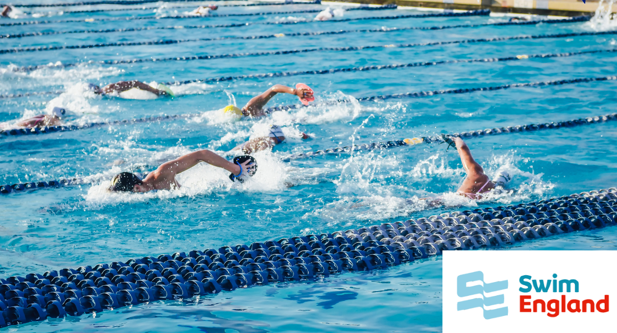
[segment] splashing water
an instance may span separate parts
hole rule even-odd
[[[600,1],[593,17],[590,21],[585,25],[595,31],[602,31],[611,30],[617,27],[617,22],[613,18],[613,10],[612,8],[615,0],[608,0],[607,4],[604,0],[600,0]]]

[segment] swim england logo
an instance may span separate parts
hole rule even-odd
[[[494,305],[504,304],[504,294],[487,297],[483,294],[508,289],[508,280],[489,283],[484,282],[484,274],[481,270],[465,274],[462,274],[457,277],[457,293],[459,297],[466,297],[479,294],[480,298],[473,298],[461,301],[457,303],[457,311],[468,310],[474,308],[481,308],[485,319],[492,319],[509,315],[507,306],[494,309],[485,309]],[[467,286],[473,282],[480,282],[482,285],[477,285]]]

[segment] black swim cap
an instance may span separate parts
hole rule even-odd
[[[243,169],[241,174],[237,176],[232,173],[230,174],[229,178],[233,181],[237,180],[242,183],[246,179],[246,175],[251,177],[256,173],[257,169],[257,163],[255,159],[251,156],[247,155],[242,155],[244,156],[238,156],[233,159],[233,163],[236,164],[240,165],[246,161],[250,161],[252,165],[251,171],[249,173],[248,171]]]
[[[111,184],[109,188],[110,191],[120,191],[124,192],[133,191],[134,186],[137,185],[143,184],[142,180],[134,174],[129,172],[123,172],[118,174],[112,179]]]

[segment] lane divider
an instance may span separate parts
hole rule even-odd
[[[517,244],[559,235],[603,228],[617,225],[617,188],[609,188],[521,204],[461,211],[454,211],[428,217],[319,234],[275,239],[263,242],[197,250],[137,258],[105,264],[67,268],[0,279],[0,327],[69,316],[75,316],[156,301],[183,299],[232,291],[239,288],[255,287],[278,283],[313,281],[342,273],[381,270],[440,255],[445,251],[509,248]]]
[[[31,66],[15,68],[15,71],[30,71],[45,68],[68,68],[86,64],[113,65],[132,64],[152,62],[184,61],[207,60],[212,60],[230,58],[236,58],[266,56],[284,55],[317,52],[342,52],[366,50],[386,48],[403,48],[426,47],[464,44],[487,43],[508,41],[531,40],[592,36],[617,34],[617,30],[613,31],[551,34],[499,37],[476,39],[419,43],[377,45],[325,48],[318,48],[287,50],[244,53],[177,57],[159,58],[147,58],[123,60],[114,60],[83,62],[66,64],[52,65],[45,65]],[[9,95],[0,95],[1,99]]]
[[[19,8],[37,8],[64,7],[83,6],[106,5],[135,5],[153,3],[161,2],[168,3],[175,3],[180,2],[184,3],[197,2],[222,1],[230,1],[228,0],[163,0],[165,1],[157,0],[106,0],[102,1],[97,1],[75,2],[62,3],[40,4],[20,4],[15,6]]]
[[[542,130],[555,129],[585,125],[597,124],[615,120],[617,120],[617,113],[613,113],[599,116],[574,119],[565,121],[535,124],[511,126],[450,134],[453,136],[470,138],[511,133],[528,132]],[[309,152],[292,154],[282,158],[282,162],[289,162],[293,160],[305,159],[327,155],[339,155],[356,151],[365,151],[382,150],[405,146],[411,146],[420,144],[437,143],[444,143],[443,137],[439,135],[431,136],[366,144],[340,147]],[[47,188],[54,188],[93,183],[104,180],[100,178],[91,178],[87,180],[83,178],[62,178],[58,180],[31,182],[0,186],[0,194],[8,194]]]
[[[159,16],[125,17],[121,17],[94,19],[95,18],[81,19],[53,20],[28,21],[5,23],[0,24],[0,26],[14,26],[37,25],[45,24],[68,23],[86,22],[93,23],[115,21],[151,20],[184,19],[200,19],[200,20],[224,17],[266,16],[269,15],[283,15],[307,13],[318,13],[324,10],[322,9],[303,9],[305,10],[300,10],[280,12],[258,12],[246,13],[224,14],[212,14],[206,17],[191,15]],[[376,6],[374,7],[362,6],[346,8],[346,11],[372,11],[396,9],[397,5],[385,5],[383,6]]]
[[[304,5],[321,4],[321,0],[312,1],[302,2],[298,1],[292,2],[263,2],[255,3],[237,4],[217,5],[217,7],[222,8],[231,7],[229,8],[238,7],[277,6],[298,5]],[[117,8],[99,9],[77,10],[61,10],[63,15],[68,14],[95,13],[104,12],[114,12],[137,11],[160,9],[160,7],[134,7],[132,8]],[[173,6],[170,8],[194,8],[198,4],[193,4],[189,5],[179,5]],[[37,12],[30,12],[33,13],[39,13]]]
[[[246,40],[269,39],[294,37],[315,36],[338,35],[353,33],[381,33],[405,31],[416,30],[422,30],[415,27],[391,28],[382,27],[375,29],[360,29],[346,30],[324,31],[310,31],[287,33],[247,36],[236,36],[214,37],[192,39],[172,40],[139,41],[129,42],[119,42],[103,43],[80,45],[69,45],[47,46],[32,47],[5,49],[0,50],[0,54],[31,52],[36,52],[79,49],[115,47],[139,46],[148,45],[172,45],[193,42],[220,41],[231,40]]]
[[[229,28],[244,27],[256,25],[293,25],[313,23],[318,23],[322,25],[325,23],[337,23],[354,21],[377,20],[392,20],[414,18],[423,17],[421,18],[432,17],[439,17],[443,16],[440,12],[433,14],[415,14],[384,16],[377,16],[353,18],[348,18],[325,21],[288,21],[266,22],[248,22],[206,25],[192,25],[176,26],[154,27],[142,27],[132,28],[89,30],[53,31],[20,33],[14,34],[0,35],[0,38],[19,38],[39,36],[67,34],[90,33],[102,33],[131,32],[153,30],[197,29],[216,28]],[[547,20],[527,21],[492,23],[487,25],[530,25],[542,23],[567,23],[587,21],[591,18],[587,16],[580,16],[571,18]],[[478,25],[467,25],[434,27],[419,27],[423,30],[429,30],[450,29],[456,27],[480,27],[485,25],[480,24]]]

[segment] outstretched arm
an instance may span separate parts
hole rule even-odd
[[[472,156],[469,148],[463,140],[457,137],[453,140],[455,140],[457,150],[461,159],[463,165],[466,171],[470,175],[479,175],[484,173],[482,167],[474,160]]]
[[[166,179],[171,182],[175,179],[175,175],[183,172],[193,167],[202,161],[217,167],[222,168],[233,173],[233,174],[238,175],[241,171],[239,166],[208,150],[202,150],[184,155],[176,159],[163,164],[153,172],[156,179]],[[242,168],[246,171],[249,167],[250,160],[242,164]]]
[[[251,116],[257,117],[263,115],[262,109],[269,101],[272,98],[279,93],[285,93],[295,95],[299,97],[308,97],[305,95],[309,94],[309,91],[305,89],[296,89],[282,85],[277,84],[272,87],[263,93],[253,98],[244,106],[243,110]]]
[[[105,94],[109,94],[115,92],[120,93],[131,89],[136,88],[154,93],[158,96],[166,93],[165,92],[154,88],[142,82],[135,80],[131,81],[121,81],[116,83],[110,84],[106,86],[102,89]]]

